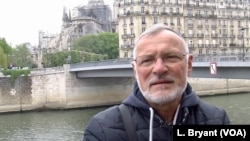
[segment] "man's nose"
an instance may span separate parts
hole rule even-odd
[[[153,73],[160,74],[164,73],[168,70],[167,66],[161,58],[156,58],[155,63],[153,67]]]

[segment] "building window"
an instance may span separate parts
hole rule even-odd
[[[198,34],[202,34],[202,32],[199,28],[198,33]]]
[[[181,36],[181,28],[178,28],[177,31]]]
[[[173,25],[174,25],[174,19],[172,18],[170,18],[170,24]]]
[[[216,21],[214,20],[212,20],[212,26],[216,26]]]
[[[142,27],[142,32],[143,32],[147,29],[145,27]]]
[[[215,15],[214,11],[211,11],[212,16]]]
[[[142,17],[142,24],[143,24],[147,23],[145,21],[145,17]]]
[[[190,37],[193,37],[193,30],[188,30],[188,33]]]
[[[241,21],[238,21],[238,27],[241,27]]]
[[[231,17],[232,17],[233,14],[231,10],[229,13],[230,18]]]
[[[133,34],[134,33],[133,28],[130,28],[130,33]]]
[[[209,34],[208,29],[206,29],[205,34],[207,37]]]
[[[188,21],[188,26],[191,26],[189,27],[193,26],[193,21],[194,20],[190,19]]]
[[[163,18],[163,23],[167,25],[167,17],[163,17],[164,19]]]
[[[196,6],[199,6],[199,1],[196,1]]]
[[[223,41],[223,46],[227,46],[227,44],[226,39],[221,40]]]
[[[165,15],[166,11],[166,7],[163,7],[162,13],[164,13]]]
[[[210,53],[210,49],[206,49],[206,54],[209,55]]]
[[[202,47],[203,44],[202,40],[199,40],[198,43],[198,47]]]
[[[217,54],[216,49],[213,49],[213,55],[215,56]]]
[[[176,8],[176,13],[179,14],[179,8]]]
[[[234,39],[230,39],[230,42],[231,44],[234,43]]]
[[[206,45],[210,44],[209,43],[209,40],[206,40]]]
[[[153,13],[157,13],[157,7],[154,7],[153,9]]]
[[[134,43],[134,38],[132,38],[131,41],[131,45],[135,44]]]
[[[192,16],[193,14],[192,10],[190,9],[188,9],[188,16]]]
[[[127,58],[128,56],[128,52],[124,52],[124,58]]]
[[[234,30],[230,30],[230,35],[233,35],[234,34]]]
[[[173,12],[173,8],[170,8],[169,11],[170,14],[174,13]]]
[[[230,26],[233,26],[233,21],[230,21]]]
[[[125,28],[124,30],[124,35],[128,34],[127,33],[127,30]]]
[[[178,6],[179,1],[178,3],[178,0],[175,0],[175,2]]]
[[[130,9],[130,13],[132,13],[133,15],[134,11],[132,6]]]
[[[198,26],[201,26],[202,24],[201,20],[198,20]]]
[[[180,20],[180,18],[177,18],[177,24],[180,26],[181,25]]]
[[[199,49],[199,53],[201,56],[202,52],[202,49]]]
[[[157,24],[158,22],[158,17],[154,17],[154,24]]]
[[[172,4],[171,0],[169,0],[169,2],[167,3]]]
[[[205,11],[205,16],[208,16],[208,11]]]
[[[199,10],[197,10],[197,15],[201,16],[199,15],[201,15],[201,11]]]
[[[143,7],[141,7],[141,13],[145,13],[145,8]]]

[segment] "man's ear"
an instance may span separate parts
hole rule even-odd
[[[136,66],[135,61],[132,61],[131,63],[134,75],[134,76],[137,80],[137,74],[136,68],[135,64]]]
[[[193,56],[191,55],[189,55],[188,60],[188,75],[189,77],[192,72],[192,66]]]

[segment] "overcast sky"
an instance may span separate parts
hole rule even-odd
[[[38,45],[38,32],[41,30],[47,33],[55,34],[60,33],[61,29],[62,22],[63,8],[64,6],[70,9],[79,5],[87,5],[89,0],[0,0],[0,38],[5,38],[7,42],[14,47],[19,44],[29,42],[33,45]],[[113,0],[104,0],[104,4],[110,4],[112,9]]]

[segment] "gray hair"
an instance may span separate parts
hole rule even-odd
[[[149,28],[140,35],[135,42],[135,46],[133,50],[133,57],[135,60],[136,54],[136,50],[138,43],[142,38],[152,35],[154,35],[164,30],[170,31],[176,34],[180,39],[183,43],[184,47],[186,53],[189,54],[189,51],[188,46],[186,42],[182,36],[177,33],[177,32],[163,24],[155,24]]]

